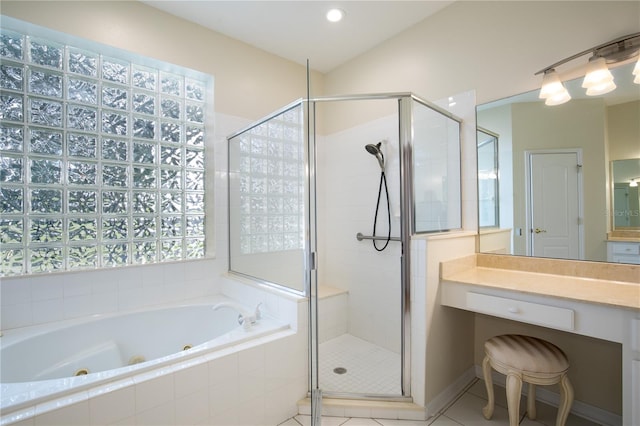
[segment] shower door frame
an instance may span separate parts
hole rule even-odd
[[[309,163],[308,184],[310,191],[309,206],[315,206],[310,211],[308,228],[310,232],[310,258],[313,259],[314,269],[309,271],[308,293],[309,297],[310,385],[310,393],[313,399],[314,393],[333,398],[396,401],[411,401],[411,372],[410,343],[411,327],[410,304],[410,244],[413,225],[412,168],[411,136],[412,132],[412,100],[416,100],[429,106],[433,105],[417,98],[409,92],[391,93],[318,97],[302,100],[308,103],[308,125],[307,146],[309,150],[308,158],[314,161]],[[326,102],[359,101],[366,100],[398,100],[398,129],[400,158],[399,173],[401,211],[400,216],[401,272],[401,395],[374,395],[353,393],[325,392],[319,389],[319,364],[317,294],[317,273],[315,262],[317,221],[315,182],[317,166],[315,160],[317,154],[315,120],[316,104]]]
[[[399,176],[401,265],[400,277],[401,281],[401,395],[380,395],[327,393],[331,398],[370,399],[389,401],[411,401],[411,314],[410,310],[411,294],[410,290],[411,278],[411,236],[415,233],[425,233],[415,231],[414,211],[415,205],[413,193],[413,109],[414,101],[460,123],[463,121],[441,107],[420,98],[409,92],[389,93],[306,98],[299,99],[279,109],[275,112],[228,137],[228,140],[275,116],[298,105],[302,105],[303,145],[306,167],[304,179],[307,192],[304,203],[305,213],[303,275],[304,285],[301,291],[251,275],[232,270],[229,256],[229,272],[297,295],[304,295],[308,297],[309,343],[309,392],[312,398],[312,414],[320,415],[319,406],[323,395],[319,385],[318,357],[317,266],[317,200],[316,183],[317,179],[316,104],[326,102],[384,100],[396,100],[398,105]],[[228,226],[229,245],[231,240],[231,227]],[[230,207],[230,186],[227,194]],[[230,164],[230,149],[227,160]]]

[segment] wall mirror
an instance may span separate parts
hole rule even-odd
[[[494,226],[480,227],[479,252],[598,261],[607,261],[607,239],[625,225],[625,237],[640,240],[640,230],[632,220],[633,206],[627,224],[615,220],[623,204],[616,195],[617,164],[626,164],[620,160],[640,159],[640,85],[633,83],[633,62],[612,69],[617,89],[605,95],[587,96],[581,87],[582,79],[564,82],[573,99],[563,105],[547,106],[538,98],[539,90],[533,91],[477,106],[477,126],[499,136],[497,144],[498,162],[500,166],[497,182],[497,216],[499,220]],[[561,244],[551,240],[554,235],[564,233],[569,235]],[[544,188],[545,198],[539,198],[537,188]],[[478,205],[479,211],[486,211],[486,205]],[[640,173],[629,177],[640,177]]]
[[[640,234],[640,201],[639,197],[640,169],[640,158],[617,160],[611,162],[611,166],[613,187],[612,195],[613,217],[612,223],[614,231],[636,231]]]

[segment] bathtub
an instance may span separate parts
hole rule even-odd
[[[217,352],[253,340],[288,330],[289,326],[271,318],[262,317],[253,324],[239,325],[239,313],[255,312],[256,307],[243,306],[227,298],[220,296],[183,304],[110,315],[98,315],[82,320],[76,320],[6,331],[0,338],[0,375],[2,424],[9,424],[34,414],[39,406],[55,406],[74,395],[82,399],[100,386],[125,382],[129,378],[150,373],[156,377],[187,365],[212,359]]]

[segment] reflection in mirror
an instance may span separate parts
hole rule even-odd
[[[477,151],[478,173],[478,202],[479,226],[483,228],[500,226],[499,213],[499,202],[498,179],[499,172],[498,151],[498,135],[487,129],[477,128]]]
[[[612,169],[613,190],[612,194],[613,198],[613,230],[635,230],[640,231],[640,206],[638,181],[640,181],[640,158],[630,159],[612,161],[611,169]]]
[[[526,221],[533,208],[545,210],[545,217],[556,217],[560,212],[557,205],[533,205],[527,194],[526,178],[527,168],[525,162],[526,154],[566,150],[580,152],[579,177],[582,194],[577,217],[568,220],[578,222],[583,229],[581,260],[606,261],[608,248],[619,227],[611,222],[614,197],[610,161],[640,157],[640,85],[633,83],[632,69],[635,63],[628,63],[611,70],[617,86],[616,90],[601,96],[586,96],[581,86],[582,80],[566,81],[565,85],[571,94],[572,100],[559,106],[546,106],[538,96],[538,90],[477,106],[477,125],[500,135],[498,142],[498,154],[500,167],[498,193],[500,220],[498,229],[489,231],[485,227],[480,230],[479,251],[520,255],[527,255],[531,240],[536,237],[534,225]],[[628,242],[640,244],[640,229],[633,230],[630,223],[624,237]],[[494,235],[499,229],[503,238],[497,241]],[[480,212],[486,207],[478,205]]]

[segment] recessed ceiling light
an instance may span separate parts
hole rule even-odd
[[[344,16],[344,11],[340,9],[336,8],[329,10],[326,15],[327,20],[331,22],[339,22]]]

